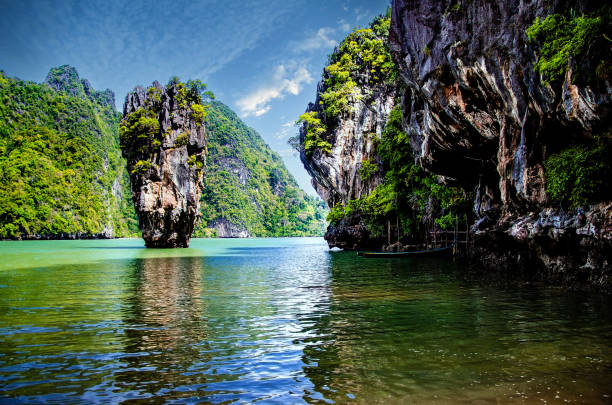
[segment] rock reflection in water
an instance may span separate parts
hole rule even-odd
[[[191,369],[201,369],[210,358],[207,342],[207,320],[203,317],[202,284],[203,259],[198,257],[168,257],[159,258],[135,259],[132,265],[132,276],[133,284],[124,312],[126,325],[131,325],[125,332],[125,352],[134,355],[126,358],[126,368],[115,375],[118,385],[134,390],[136,386],[140,390],[158,396],[166,388],[175,387],[180,384],[192,386],[205,383],[205,377],[199,373],[190,373]]]

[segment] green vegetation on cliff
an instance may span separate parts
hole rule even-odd
[[[355,29],[344,39],[329,57],[329,64],[325,69],[324,80],[326,88],[320,95],[321,100],[319,102],[324,108],[328,118],[351,112],[350,107],[350,99],[357,94],[357,86],[367,86],[372,87],[383,82],[393,86],[397,75],[395,66],[392,62],[387,43],[390,25],[390,18],[380,16],[371,23],[369,28]]]
[[[612,200],[612,189],[609,184],[612,177],[612,162],[610,158],[612,154],[612,140],[609,135],[597,138],[594,142],[583,145],[576,145],[568,147],[559,152],[548,157],[544,162],[546,181],[546,189],[549,196],[554,200],[571,207],[603,201]]]
[[[381,237],[385,232],[389,223],[399,226],[401,234],[407,239],[419,239],[426,230],[434,225],[448,229],[470,213],[470,196],[460,187],[444,184],[441,178],[425,171],[415,160],[409,137],[402,129],[402,111],[397,107],[390,112],[384,129],[380,136],[373,135],[375,153],[359,162],[359,179],[366,183],[376,176],[381,180],[376,188],[366,196],[349,201],[345,204],[336,203],[327,218],[331,225],[337,225],[347,217],[351,222],[356,216],[363,222],[374,237]],[[313,156],[315,149],[330,154],[333,134],[342,119],[351,118],[356,103],[363,103],[367,106],[376,104],[381,95],[397,94],[401,86],[396,66],[392,61],[388,45],[390,21],[388,12],[386,16],[379,16],[365,29],[358,28],[349,33],[329,57],[329,62],[323,73],[322,82],[316,105],[300,117],[297,122],[302,124],[302,137],[298,150],[302,150],[308,159],[318,159]]]
[[[160,159],[160,147],[168,142],[172,142],[172,148],[178,148],[189,144],[189,133],[185,128],[177,135],[178,129],[167,120],[165,127],[161,122],[167,118],[162,111],[174,103],[180,108],[169,113],[171,119],[173,115],[181,115],[186,120],[192,120],[199,129],[202,125],[207,114],[208,105],[203,105],[203,94],[212,99],[214,96],[210,91],[206,91],[206,85],[199,80],[190,80],[183,84],[176,75],[170,79],[165,89],[156,81],[153,86],[146,89],[146,96],[141,107],[123,117],[119,125],[120,145],[132,175],[144,176],[152,169],[159,169]],[[205,155],[197,153],[188,157],[189,167],[195,167],[199,177],[203,169]],[[173,132],[176,137],[172,140]],[[131,180],[136,181],[133,176]]]
[[[611,67],[610,62],[612,38],[608,37],[612,28],[612,7],[606,6],[597,13],[577,16],[572,10],[570,15],[560,14],[551,14],[544,19],[536,18],[535,22],[526,30],[530,42],[539,41],[539,57],[533,69],[542,74],[545,80],[552,81],[562,80],[569,66],[570,58],[580,58],[590,49],[594,49],[598,52],[602,52],[595,70],[596,75],[602,80],[610,75]]]
[[[323,124],[316,111],[312,111],[302,114],[296,122],[296,125],[303,124],[305,129],[305,137],[303,145],[306,155],[311,156],[315,149],[317,149],[327,153],[331,152],[331,143],[327,141],[323,138],[327,131],[327,127]]]
[[[230,108],[218,101],[211,101],[204,123],[207,132],[208,148],[207,166],[201,203],[202,221],[195,231],[194,236],[215,235],[215,225],[225,221],[234,225],[236,229],[245,230],[252,236],[305,236],[322,235],[325,225],[325,212],[323,202],[312,197],[303,192],[285,167],[280,156],[271,150],[256,131],[246,126]]]
[[[0,238],[53,237],[70,234],[81,236],[99,234],[118,237],[135,235],[137,228],[124,161],[121,157],[118,144],[118,130],[119,115],[114,108],[114,94],[108,90],[103,92],[94,91],[86,80],[80,80],[74,67],[63,66],[50,70],[45,83],[40,84],[9,78],[0,72]]]
[[[319,111],[309,111],[303,114],[298,118],[297,123],[304,126],[304,141],[302,146],[307,156],[311,156],[314,150],[320,150],[325,153],[330,153],[332,144],[324,137],[328,129],[332,129],[337,118],[352,113],[351,104],[358,99],[369,98],[374,94],[361,94],[360,88],[388,87],[395,87],[397,79],[397,71],[392,61],[387,42],[390,25],[390,17],[379,16],[372,22],[368,28],[356,28],[344,39],[329,57],[328,66],[324,69],[323,80],[325,85],[323,91],[318,95]]]
[[[359,214],[370,231],[375,236],[381,236],[384,232],[387,221],[399,222],[400,233],[409,237],[418,237],[433,223],[444,229],[451,229],[457,220],[463,220],[470,211],[470,196],[462,188],[444,184],[434,175],[426,172],[418,165],[414,163],[414,158],[408,135],[401,128],[402,116],[401,109],[397,106],[390,114],[385,128],[376,145],[376,151],[382,162],[382,169],[385,173],[384,182],[366,197],[349,201],[346,206],[337,203],[328,216],[328,221],[332,224],[338,223],[347,215]],[[368,171],[375,171],[369,161],[366,167]]]
[[[547,82],[561,82],[568,70],[573,65],[572,80],[593,86],[612,78],[612,39],[610,35],[612,28],[612,7],[607,5],[594,12],[578,15],[571,9],[564,13],[551,14],[544,19],[538,18],[526,31],[529,41],[537,44],[539,56],[533,69],[540,73]],[[599,202],[612,198],[612,192],[609,184],[612,173],[612,166],[610,159],[612,141],[609,133],[591,140],[575,141],[558,152],[547,157],[543,163],[545,171],[546,191],[553,201],[571,207]]]

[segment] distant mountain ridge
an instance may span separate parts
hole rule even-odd
[[[75,97],[87,98],[102,105],[107,105],[115,108],[115,93],[109,89],[102,91],[95,91],[88,80],[80,78],[75,68],[68,65],[63,65],[59,67],[50,69],[50,70],[44,82],[56,91],[67,93]]]
[[[281,157],[270,148],[256,131],[243,123],[234,111],[221,102],[212,100],[205,122],[208,139],[208,153],[202,200],[202,220],[194,236],[213,235],[224,237],[271,236],[304,236],[323,235],[326,225],[325,218],[327,214],[324,202],[305,193],[285,167]]]
[[[110,90],[96,91],[86,79],[80,78],[75,68],[65,65],[51,69],[42,84],[7,77],[0,70],[0,238],[21,239],[44,238],[92,238],[131,237],[140,235],[132,202],[125,160],[120,156],[118,128],[120,116],[115,107],[115,94]],[[243,124],[234,112],[220,102],[212,101],[207,120],[209,153],[202,204],[202,221],[193,236],[219,236],[226,237],[319,235],[323,233],[325,213],[323,203],[301,191],[279,156],[268,147],[257,132]]]

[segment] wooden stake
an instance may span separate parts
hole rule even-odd
[[[398,245],[400,242],[400,233],[399,222],[399,218],[400,217],[396,216],[396,221],[397,235],[397,239]]]

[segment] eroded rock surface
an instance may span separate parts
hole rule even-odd
[[[360,89],[360,95],[354,97],[350,105],[352,113],[339,117],[337,124],[329,134],[329,139],[332,145],[331,152],[327,153],[317,149],[310,157],[302,150],[300,156],[305,168],[312,177],[312,183],[319,196],[331,207],[337,204],[346,204],[351,201],[368,195],[385,179],[379,170],[363,180],[360,170],[364,161],[377,161],[374,142],[380,137],[390,112],[394,106],[395,90],[384,92],[379,88],[374,99],[369,99],[363,94],[372,94],[373,89],[365,87]],[[324,237],[330,246],[351,249],[370,244],[370,233],[359,218],[350,218],[338,224],[330,225]],[[309,104],[307,111],[317,111],[319,97],[314,104]],[[325,83],[321,82],[318,87],[323,88]],[[302,127],[300,137],[304,137]]]
[[[201,99],[196,89],[191,89],[176,80],[165,87],[156,82],[146,90],[139,86],[126,96],[121,125],[121,147],[124,156],[127,160],[130,173],[132,196],[139,219],[139,225],[147,247],[188,247],[190,238],[200,214],[200,198],[203,186],[202,181],[206,155],[206,139],[201,106]]]
[[[539,1],[526,2],[515,0],[495,2],[484,0],[452,2],[427,0],[423,1],[395,0],[393,4],[391,30],[389,36],[390,48],[403,80],[408,85],[410,94],[403,106],[406,129],[423,166],[435,173],[457,179],[468,188],[477,188],[475,208],[478,217],[487,216],[496,220],[505,215],[533,210],[547,203],[542,162],[548,156],[576,140],[587,139],[602,129],[609,128],[612,88],[607,80],[588,85],[579,85],[575,72],[593,72],[601,58],[601,47],[591,46],[579,61],[572,61],[562,84],[546,84],[534,68],[540,45],[528,41],[526,30],[538,17],[544,18],[549,14],[573,9],[576,14],[596,10],[601,4],[595,1]]]
[[[395,89],[371,88],[365,86],[357,88],[359,93],[352,98],[350,105],[351,113],[340,116],[333,125],[333,129],[328,133],[328,139],[332,145],[331,151],[327,153],[317,149],[309,156],[303,149],[300,154],[301,161],[308,172],[312,177],[313,186],[321,198],[326,201],[329,207],[333,207],[337,203],[346,204],[348,201],[366,196],[382,182],[382,177],[380,173],[375,173],[366,180],[362,179],[359,170],[364,160],[376,161],[374,142],[381,135],[390,112],[394,108]],[[321,111],[319,96],[314,103],[310,103],[306,111]],[[325,85],[322,80],[318,85],[318,94],[324,91]],[[303,145],[304,128],[300,128],[300,134]]]
[[[506,277],[516,277],[576,286],[595,286],[609,289],[612,285],[612,203],[602,203],[597,205],[565,211],[557,208],[548,208],[516,218],[504,225],[475,232],[475,244],[471,255],[478,258],[477,262],[487,273],[502,274]]]
[[[211,228],[215,229],[216,236],[220,238],[246,238],[251,237],[248,231],[243,227],[237,224],[231,222],[224,218],[219,218],[211,223]]]
[[[509,275],[527,272],[555,281],[583,281],[588,284],[609,285],[612,277],[609,253],[612,236],[610,204],[564,212],[557,202],[553,208],[546,192],[543,164],[546,158],[568,146],[589,140],[595,135],[609,130],[612,89],[609,78],[585,79],[592,76],[601,60],[605,60],[608,45],[593,42],[578,59],[569,59],[569,67],[561,82],[546,83],[533,67],[539,56],[539,43],[529,41],[526,32],[537,17],[544,18],[551,13],[595,13],[603,3],[595,1],[525,1],[513,0],[493,2],[485,0],[463,1],[426,1],[393,0],[390,39],[391,53],[409,93],[402,104],[405,120],[404,125],[421,164],[434,173],[455,179],[467,189],[476,190],[474,231],[476,236],[472,257],[489,270],[505,269]]]
[[[312,113],[321,120],[326,132],[321,137],[330,144],[329,151],[319,147],[306,150],[308,126],[305,122],[300,129],[299,139],[301,160],[305,168],[312,178],[312,183],[319,196],[332,208],[338,204],[346,205],[349,201],[359,199],[368,195],[384,181],[384,175],[379,168],[380,160],[376,153],[376,143],[380,138],[391,112],[395,106],[398,95],[397,81],[391,72],[382,72],[367,64],[358,52],[353,55],[346,47],[346,43],[360,43],[359,47],[364,47],[359,32],[354,32],[347,37],[330,58],[330,65],[323,71],[322,80],[318,83],[316,101],[308,105],[305,115]],[[353,217],[329,226],[325,236],[330,247],[353,248],[371,243],[369,230],[358,217]],[[333,74],[330,70],[347,57],[353,58],[352,68],[345,72],[355,85],[351,90],[341,111],[331,115],[328,109],[330,102],[324,100],[323,93],[343,93],[334,88],[334,83],[338,81],[338,73]],[[379,59],[390,61],[390,56],[384,44],[387,39],[387,33],[380,32],[365,41],[379,42],[381,49],[377,49]],[[378,19],[373,22],[368,30],[377,32],[376,26],[380,27],[388,23],[388,19]],[[366,165],[378,168],[364,176],[362,169]],[[341,99],[343,95],[336,95],[334,99]]]
[[[346,250],[375,250],[379,249],[381,242],[378,238],[373,237],[360,215],[348,215],[336,224],[330,224],[324,236],[330,248],[340,248]]]

